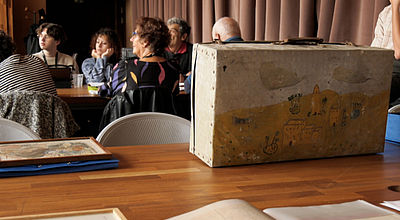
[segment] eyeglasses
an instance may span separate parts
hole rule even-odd
[[[36,36],[39,38],[44,38],[42,39],[46,40],[50,38],[52,37],[46,34],[40,34]]]

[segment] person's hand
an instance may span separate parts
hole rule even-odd
[[[114,49],[112,48],[108,48],[101,56],[102,58],[106,56],[109,57],[113,55],[114,53]]]
[[[191,75],[191,71],[187,73],[186,76],[187,77]]]
[[[92,57],[97,59],[101,57],[100,56],[95,49],[93,49],[91,55]]]

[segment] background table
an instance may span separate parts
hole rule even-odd
[[[377,204],[385,200],[400,200],[400,193],[388,190],[389,185],[400,185],[400,146],[386,144],[385,154],[380,154],[274,163],[220,168],[210,168],[188,151],[188,144],[172,144],[166,145],[114,147],[107,148],[120,160],[120,169],[62,174],[0,179],[0,216],[9,216],[118,207],[128,219],[162,219],[180,214],[219,200],[234,198],[242,199],[261,209],[272,207],[314,205],[352,201],[360,199]]]
[[[87,86],[83,86],[85,87],[77,88],[57,88],[57,92],[58,96],[66,102],[73,110],[86,109],[95,109],[104,108],[104,107],[107,103],[109,99],[109,98],[98,96],[100,95],[94,94],[90,94],[88,91]]]
[[[102,115],[104,108],[108,102],[110,98],[102,97],[96,94],[90,94],[86,86],[79,88],[57,88],[57,92],[58,96],[68,104],[76,121],[82,129],[74,136],[91,136],[96,137],[99,132],[99,125]]]

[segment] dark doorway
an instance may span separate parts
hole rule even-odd
[[[47,17],[47,21],[54,23],[61,24],[64,28],[68,38],[64,45],[60,46],[60,51],[71,55],[74,53],[78,53],[77,61],[80,66],[84,59],[90,57],[90,46],[89,46],[91,37],[96,31],[103,27],[108,27],[114,29],[120,37],[121,42],[125,42],[125,0],[46,0]]]
[[[125,42],[125,0],[46,0],[46,21],[59,24],[63,26],[65,30],[68,40],[60,47],[60,51],[70,55],[77,53],[77,61],[80,68],[84,59],[91,57],[90,44],[91,37],[99,28],[108,27],[114,29],[120,37],[121,42]],[[96,108],[77,109],[71,108],[74,118],[82,129],[75,135],[80,136],[91,136],[96,137],[98,133],[98,127],[104,106],[96,106]]]

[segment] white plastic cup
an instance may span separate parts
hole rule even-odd
[[[79,88],[83,87],[83,74],[72,74],[72,87],[75,88]]]
[[[184,83],[179,83],[179,89],[180,91],[184,91]]]

